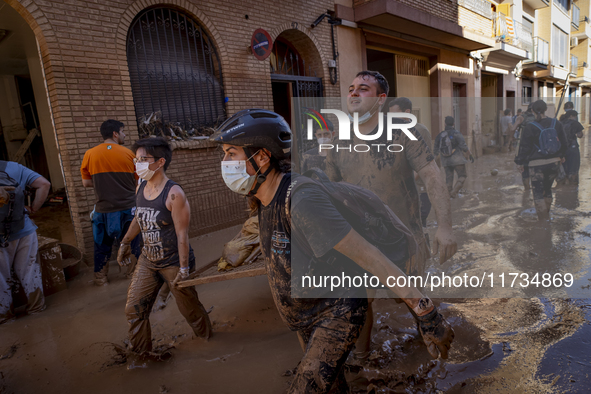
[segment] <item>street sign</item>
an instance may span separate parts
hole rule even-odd
[[[271,37],[269,33],[263,29],[259,28],[253,33],[251,41],[251,48],[254,55],[258,60],[264,60],[270,55],[272,51],[273,45]]]

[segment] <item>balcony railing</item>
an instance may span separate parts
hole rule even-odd
[[[572,26],[576,29],[578,29],[579,25],[580,17],[580,10],[578,6],[573,3],[571,5],[572,12],[571,21]]]
[[[485,0],[458,0],[458,4],[463,7],[472,11],[489,19],[492,19],[493,14],[490,2]]]
[[[545,65],[549,65],[549,46],[548,42],[543,39],[539,37],[533,37],[533,51],[529,53],[529,60],[524,61],[524,63],[537,63]]]
[[[570,58],[570,74],[574,76],[578,75],[577,74],[578,60],[577,56],[573,55],[571,55]]]
[[[493,21],[493,28],[496,40],[499,42],[504,42],[525,50],[531,53],[533,50],[534,43],[531,29],[527,26],[515,21],[501,13],[497,13]]]

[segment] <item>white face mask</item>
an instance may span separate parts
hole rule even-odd
[[[318,142],[318,144],[330,144],[332,142],[332,138],[326,137],[319,137],[321,138],[317,138]]]
[[[150,170],[149,167],[150,163],[146,162],[137,162],[139,163],[135,163],[135,167],[137,175],[142,179],[146,181],[149,181],[153,176],[156,171]]]
[[[358,118],[358,124],[360,125],[366,123],[381,107],[381,105],[379,105],[380,100],[378,99],[370,109],[364,114]],[[354,116],[350,114],[347,115],[352,123],[354,120]],[[377,110],[374,110],[377,104],[378,106]]]
[[[256,179],[256,174],[252,176],[247,173],[246,166],[246,161],[242,160],[238,161],[225,161],[221,162],[221,170],[224,181],[230,190],[241,195],[248,195]]]

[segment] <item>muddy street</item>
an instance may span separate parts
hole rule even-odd
[[[418,392],[586,393],[591,376],[591,294],[590,254],[591,246],[591,168],[588,164],[591,149],[588,136],[581,147],[582,165],[579,186],[557,187],[550,223],[537,223],[531,192],[525,193],[510,153],[484,156],[468,167],[468,179],[459,197],[452,200],[453,220],[459,247],[458,253],[441,267],[432,258],[429,262],[429,273],[435,274],[444,270],[447,274],[518,272],[572,272],[575,281],[568,294],[561,292],[540,297],[531,289],[494,287],[478,298],[452,291],[437,300],[441,311],[454,327],[456,335],[448,360],[432,360],[417,333],[412,317],[406,308],[390,299],[376,300],[372,351],[366,363],[350,358],[346,367],[347,377],[354,391],[379,393]],[[121,353],[128,332],[124,309],[129,280],[111,263],[110,285],[96,288],[92,282],[92,270],[87,268],[68,284],[68,289],[47,298],[47,311],[33,316],[21,316],[16,321],[0,326],[0,393],[128,393],[132,392],[161,393],[279,393],[287,388],[291,378],[288,372],[297,366],[302,354],[296,335],[285,327],[275,308],[266,277],[261,276],[208,284],[199,287],[199,299],[210,312],[214,334],[208,342],[196,338],[172,301],[165,309],[151,314],[152,334],[155,346],[174,347],[171,360],[157,363],[145,360],[126,359]],[[433,213],[428,222],[432,240],[436,227]],[[498,175],[492,177],[490,169],[499,169]],[[196,249],[196,254],[212,252]]]

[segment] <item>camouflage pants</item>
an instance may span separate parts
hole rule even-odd
[[[531,183],[534,200],[542,200],[545,198],[552,198],[552,185],[555,179],[557,178],[559,169],[559,162],[529,167],[529,170],[531,178]]]
[[[365,321],[368,306],[364,306],[339,317],[327,317],[317,321],[311,328],[298,331],[298,334],[306,345],[305,353],[299,365],[294,379],[287,393],[301,394],[308,393],[348,393],[349,389],[344,375],[343,366],[359,335]]]

